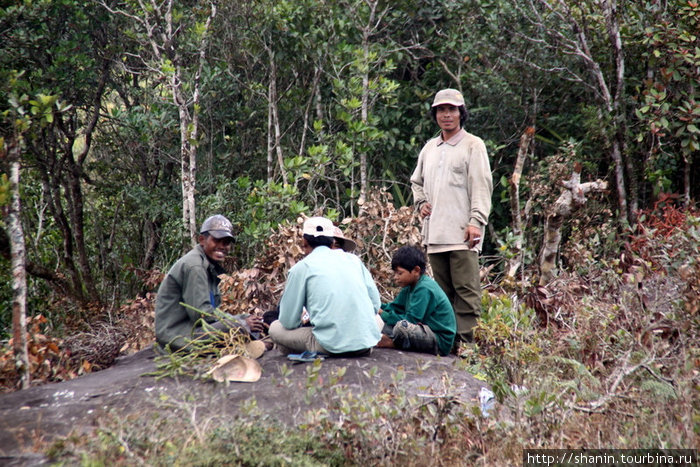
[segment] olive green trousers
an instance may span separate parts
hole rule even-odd
[[[457,333],[455,341],[456,346],[459,341],[466,342],[473,342],[473,329],[476,325],[477,319],[481,313],[481,295],[478,254],[474,251],[462,250],[428,254],[434,278],[446,294],[453,306],[457,324]]]

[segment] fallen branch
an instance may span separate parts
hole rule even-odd
[[[621,396],[617,393],[617,389],[625,377],[630,375],[638,370],[638,369],[647,367],[651,360],[647,360],[638,364],[631,366],[627,366],[627,364],[631,355],[631,350],[625,355],[623,367],[615,377],[612,383],[604,395],[598,399],[585,406],[572,405],[571,408],[588,413],[594,413],[601,412],[603,407],[612,399]],[[607,379],[612,379],[613,375],[612,376]]]

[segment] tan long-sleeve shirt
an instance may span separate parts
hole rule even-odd
[[[419,209],[426,201],[432,205],[432,213],[424,221],[423,241],[428,247],[428,253],[469,248],[464,242],[464,233],[468,224],[482,229],[482,236],[491,208],[491,199],[493,187],[491,171],[484,141],[462,129],[448,141],[443,141],[441,136],[429,140],[420,152],[416,168],[411,177],[414,202]]]

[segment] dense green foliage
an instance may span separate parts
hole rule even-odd
[[[175,2],[170,18],[177,28],[159,56],[150,45],[135,1],[7,0],[0,11],[0,137],[22,144],[22,219],[27,238],[28,270],[33,279],[30,313],[44,312],[55,323],[69,310],[99,309],[144,291],[133,270],[165,269],[182,253],[181,119],[168,81],[178,66],[185,97],[200,83],[199,104],[188,108],[202,126],[197,138],[197,219],[219,211],[234,220],[240,231],[237,253],[240,265],[249,264],[270,228],[301,213],[323,212],[338,219],[358,213],[363,184],[390,188],[398,205],[411,204],[409,180],[420,146],[437,131],[427,114],[434,91],[447,86],[462,89],[470,112],[467,129],[487,141],[495,179],[505,182],[512,172],[519,138],[528,125],[537,129],[533,161],[545,161],[571,140],[577,146],[576,161],[585,164],[584,177],[608,179],[616,188],[603,203],[614,213],[624,197],[640,209],[651,204],[660,191],[680,193],[687,204],[698,195],[698,67],[697,24],[700,8],[695,0],[622,2],[608,18],[597,2],[530,0],[516,4],[503,0],[399,1],[233,1],[218,5],[205,51],[199,49],[206,17],[216,3],[203,0]],[[504,254],[494,247],[509,243],[510,220],[507,186],[496,184],[488,253]],[[50,110],[37,111],[41,95],[55,100]],[[621,225],[634,220],[637,213],[617,212]],[[620,48],[611,40],[610,22],[619,28]],[[1,289],[2,310],[8,310],[9,292]],[[2,264],[2,283],[9,283],[9,268]],[[7,330],[9,315],[2,311],[0,326]],[[16,115],[26,116],[27,124],[18,128]],[[206,52],[202,70],[196,68],[201,52]],[[585,44],[587,55],[571,53]],[[614,147],[621,147],[621,159],[614,159]],[[615,60],[625,58],[622,71]],[[4,258],[10,252],[3,239]]]
[[[36,317],[33,343],[89,329],[97,322],[117,325],[119,305],[158,286],[153,271],[165,271],[183,251],[182,147],[188,144],[197,150],[196,205],[198,222],[213,213],[225,213],[237,226],[236,265],[251,266],[275,226],[303,214],[324,214],[336,220],[358,215],[364,188],[385,187],[399,206],[412,204],[409,179],[421,145],[437,131],[427,112],[434,92],[447,86],[462,89],[469,109],[467,130],[486,140],[496,184],[485,253],[488,290],[474,348],[464,349],[464,370],[483,375],[498,397],[499,411],[488,418],[446,395],[420,404],[391,387],[372,402],[342,391],[342,374],[325,388],[309,375],[309,389],[328,396],[328,412],[311,413],[305,433],[276,426],[255,411],[213,429],[193,424],[161,436],[160,428],[186,416],[191,399],[185,396],[178,409],[130,420],[106,419],[95,436],[75,437],[56,443],[49,452],[60,462],[168,465],[195,463],[337,465],[473,463],[515,465],[522,447],[691,447],[698,435],[698,325],[700,261],[697,211],[692,210],[700,189],[700,89],[699,2],[695,0],[636,1],[560,0],[265,0],[136,2],[132,0],[0,0],[0,333],[0,341],[9,337],[12,295],[7,231],[9,147],[20,147],[22,219],[26,240],[30,314]],[[562,229],[561,275],[550,285],[534,287],[544,220],[576,162],[583,166],[582,180],[605,179],[611,191],[591,199]],[[509,186],[521,135],[531,126],[536,132],[520,184],[523,233],[515,233]],[[375,214],[374,237],[363,237],[366,264],[381,265],[387,226]],[[171,12],[145,25],[141,4],[172,8]],[[127,321],[145,320],[152,296],[134,304]],[[509,260],[523,258],[518,275],[503,281]],[[12,354],[0,354],[5,369],[15,370]]]

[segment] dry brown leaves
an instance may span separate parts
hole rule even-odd
[[[393,273],[390,266],[392,254],[397,248],[406,244],[417,244],[421,241],[419,216],[414,209],[407,207],[397,209],[393,206],[391,194],[383,190],[375,190],[370,193],[362,207],[362,211],[357,217],[343,219],[340,224],[345,236],[354,240],[358,246],[354,252],[358,255],[373,275],[383,300],[390,301],[398,291],[393,284]],[[283,291],[287,273],[291,267],[304,257],[301,247],[301,229],[305,218],[301,217],[294,224],[284,223],[272,232],[263,250],[256,260],[252,268],[239,270],[222,276],[221,288],[223,300],[221,309],[232,314],[249,313],[259,313],[276,308]]]
[[[145,348],[153,344],[155,337],[154,331],[155,327],[155,293],[147,293],[145,297],[138,297],[121,306],[117,315],[115,326],[123,331],[124,337],[119,352],[121,354],[128,354],[136,352]]]
[[[74,368],[69,365],[70,353],[62,348],[63,344],[62,340],[47,336],[41,333],[41,326],[46,323],[46,318],[40,314],[36,316],[27,318],[27,331],[26,336],[31,379],[32,383],[51,381],[58,381],[72,379],[78,375],[90,370],[90,364],[85,368]],[[8,392],[19,388],[20,382],[20,376],[17,370],[12,338],[5,348],[0,350],[0,392]]]

